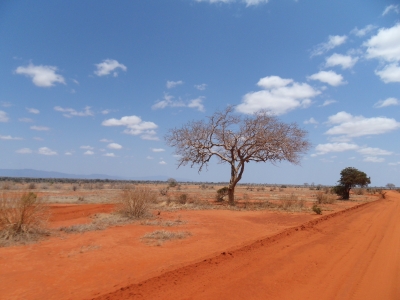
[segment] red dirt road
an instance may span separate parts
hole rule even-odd
[[[313,220],[301,226],[283,231],[282,233],[230,252],[224,252],[215,257],[168,272],[137,284],[127,286],[112,293],[95,298],[96,300],[145,299],[364,299],[400,299],[400,194],[396,192],[388,192],[385,200],[381,200],[341,213],[324,217],[318,220]]]

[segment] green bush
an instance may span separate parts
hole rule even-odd
[[[312,207],[312,209],[316,214],[321,215],[322,213],[322,209],[316,204],[315,203]]]
[[[220,202],[224,200],[223,198],[228,195],[228,187],[224,187],[222,188],[218,190],[217,189],[216,199],[219,203]]]

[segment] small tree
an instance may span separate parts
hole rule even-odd
[[[389,189],[390,189],[390,190],[395,188],[396,187],[395,184],[391,183],[389,183],[385,186]]]
[[[341,171],[341,177],[339,181],[339,185],[335,187],[334,188],[335,193],[341,196],[343,200],[348,200],[350,196],[350,191],[352,187],[358,186],[362,187],[366,186],[371,183],[369,177],[367,177],[366,173],[360,171],[355,168],[351,167],[347,167]]]
[[[177,186],[177,182],[174,178],[170,178],[167,180],[169,187],[173,187]]]
[[[208,118],[208,121],[192,121],[179,128],[171,129],[165,137],[167,144],[175,148],[175,153],[179,155],[178,168],[182,165],[199,165],[199,172],[208,165],[212,157],[216,157],[220,163],[228,163],[231,169],[228,190],[229,204],[234,205],[234,192],[236,184],[241,180],[246,163],[253,162],[273,162],[288,161],[294,164],[298,164],[302,153],[309,149],[310,144],[306,138],[307,132],[301,129],[295,123],[287,124],[280,121],[266,111],[261,111],[253,115],[244,117],[234,114],[234,106],[229,106],[223,111],[218,111]]]

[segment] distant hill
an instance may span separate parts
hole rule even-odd
[[[63,173],[59,172],[45,171],[30,169],[0,169],[0,177],[14,177],[37,178],[57,178],[80,179],[99,179],[122,180],[129,180],[152,181],[167,181],[169,177],[165,176],[157,176],[135,177],[124,177],[114,176],[102,174],[91,174],[87,175],[77,174],[71,174]],[[181,181],[187,181],[185,180],[175,179]]]

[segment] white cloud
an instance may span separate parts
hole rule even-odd
[[[269,0],[242,0],[246,3],[246,7],[259,5],[260,4],[265,4],[269,2]]]
[[[151,148],[151,151],[154,152],[164,152],[165,150],[166,149],[158,148]]]
[[[376,26],[370,24],[365,27],[361,29],[358,29],[357,27],[352,30],[351,33],[359,37],[363,37],[364,36],[368,33],[376,28]]]
[[[318,44],[311,53],[311,56],[314,56],[321,55],[326,52],[336,47],[341,45],[346,42],[347,38],[347,36],[345,35],[341,36],[337,35],[333,36],[329,36],[328,41],[324,43]]]
[[[375,108],[381,108],[389,106],[395,106],[400,104],[399,100],[395,99],[397,98],[390,97],[385,100],[380,100],[376,103],[374,105]]]
[[[181,80],[177,81],[167,81],[166,86],[169,89],[173,88],[179,85],[182,85],[184,82]]]
[[[111,111],[112,110],[107,109],[100,112],[104,115],[105,115],[109,114]]]
[[[62,115],[69,118],[70,118],[74,116],[78,116],[83,117],[88,116],[92,116],[94,115],[93,111],[91,111],[89,106],[84,107],[84,111],[79,112],[71,108],[63,108],[59,106],[55,106],[54,109],[56,111],[65,113]]]
[[[109,140],[104,138],[105,139],[101,139],[100,142],[111,143],[112,141],[113,140]]]
[[[387,164],[393,166],[400,165],[400,160],[399,162],[391,163]]]
[[[17,150],[14,152],[21,154],[28,154],[32,153],[32,150],[29,148],[24,148]]]
[[[386,133],[400,128],[400,122],[398,122],[394,119],[384,117],[380,117],[366,118],[362,116],[353,116],[350,114],[343,111],[328,118],[328,123],[333,124],[339,124],[329,129],[325,134],[330,135],[341,135],[349,137],[357,137],[369,135],[373,135]]]
[[[335,53],[330,56],[331,57],[326,58],[326,60],[325,67],[341,66],[343,70],[344,69],[352,68],[358,60],[358,57],[353,57],[349,55],[344,55]]]
[[[400,61],[400,22],[394,26],[390,28],[381,28],[375,36],[373,36],[367,41],[363,45],[367,48],[367,52],[366,56],[370,59],[374,58],[381,59],[387,62],[396,62]]]
[[[382,16],[384,16],[390,12],[392,11],[398,14],[400,13],[400,10],[398,5],[392,5],[394,4],[387,6],[384,11],[383,10]]]
[[[151,122],[144,121],[138,116],[133,115],[131,116],[125,116],[120,119],[116,119],[114,118],[103,121],[102,124],[104,126],[124,126],[127,128],[123,132],[127,134],[136,135],[141,135],[141,139],[153,140],[157,140],[155,129],[159,128],[155,123]]]
[[[157,101],[152,107],[153,110],[159,109],[163,109],[167,107],[185,107],[186,105],[183,101],[179,100],[177,101],[173,101],[174,97],[170,95],[167,93],[164,94],[164,99],[160,101]]]
[[[112,149],[114,149],[119,150],[123,148],[120,144],[115,143],[111,143],[107,145],[107,148]]]
[[[316,90],[308,84],[295,82],[291,79],[284,79],[277,76],[267,76],[259,80],[258,85],[265,89],[257,92],[251,92],[243,96],[243,99],[241,104],[237,106],[236,110],[242,113],[251,114],[263,109],[269,110],[272,114],[281,115],[286,113],[294,109],[303,107],[308,107],[311,103],[310,99],[321,93],[320,91]]]
[[[384,158],[372,157],[366,157],[362,160],[366,162],[380,163],[385,161],[385,159]]]
[[[26,108],[26,110],[30,113],[34,114],[38,114],[41,112],[37,109],[33,108]]]
[[[29,118],[19,118],[18,121],[23,122],[29,123],[33,122],[33,120]]]
[[[148,156],[145,158],[150,160],[154,159],[154,157]]]
[[[42,155],[46,155],[49,156],[53,155],[57,155],[57,152],[50,149],[51,148],[46,147],[42,147],[38,149],[38,153]]]
[[[68,151],[64,153],[66,154],[65,155],[69,156],[73,154],[74,153]]]
[[[318,122],[312,117],[308,120],[304,121],[304,124],[318,124]]]
[[[119,68],[120,69],[124,71],[127,71],[127,67],[125,65],[121,64],[116,60],[108,59],[107,59],[102,62],[98,64],[95,64],[98,70],[94,71],[95,75],[100,76],[104,76],[108,75],[113,72],[113,76],[117,78],[118,74],[115,70]]]
[[[6,112],[0,110],[0,122],[8,122],[9,120],[9,119]]]
[[[317,155],[321,155],[332,152],[342,152],[352,150],[356,150],[360,147],[358,145],[351,143],[327,143],[325,144],[320,144],[316,146],[316,149]]]
[[[187,106],[190,108],[195,108],[199,111],[203,112],[205,111],[204,106],[202,102],[204,97],[199,97],[196,99],[190,100],[189,104]]]
[[[112,157],[116,157],[117,156],[113,153],[106,153],[102,156]]]
[[[38,131],[49,131],[50,129],[49,127],[43,126],[39,126],[33,125],[35,126],[31,126],[30,129]]]
[[[88,145],[84,145],[86,146],[80,146],[81,149],[88,150],[92,150],[95,148]]]
[[[93,151],[89,150],[83,153],[85,155],[92,155],[95,153]]]
[[[383,82],[387,83],[394,82],[400,82],[400,67],[398,64],[394,63],[393,64],[389,64],[387,65],[382,69],[378,71],[376,69],[375,74],[379,76]]]
[[[202,83],[204,84],[194,85],[195,88],[201,91],[205,90],[207,86],[207,84],[206,84]]]
[[[392,152],[378,148],[366,147],[364,147],[356,151],[363,155],[368,156],[376,156],[391,155],[394,153]]]
[[[159,164],[164,165],[168,164],[164,161],[160,161]]]
[[[336,100],[325,100],[323,104],[319,106],[322,107],[327,106],[334,103],[338,103],[337,102]]]
[[[314,74],[310,76],[308,76],[308,79],[314,80],[318,80],[322,82],[326,83],[332,86],[337,86],[345,84],[346,82],[343,81],[343,76],[334,72],[335,71],[321,71],[319,72]]]
[[[63,76],[56,74],[57,67],[51,66],[46,66],[40,65],[36,66],[31,63],[25,67],[21,66],[16,69],[15,72],[17,74],[25,75],[32,78],[34,84],[39,87],[49,87],[54,86],[55,83],[60,83],[65,84],[65,80]]]
[[[22,140],[22,138],[18,137],[13,137],[9,135],[6,136],[0,135],[0,140]]]

